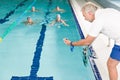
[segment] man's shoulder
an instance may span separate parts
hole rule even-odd
[[[103,8],[105,9],[101,9],[98,11],[110,13],[113,12],[119,12],[119,11],[113,8]]]

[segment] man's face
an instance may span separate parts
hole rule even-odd
[[[90,22],[93,22],[94,18],[94,15],[90,12],[86,13],[83,9],[82,12],[82,13],[85,19],[86,20]]]

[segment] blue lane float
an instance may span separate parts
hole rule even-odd
[[[0,38],[0,41],[1,43],[6,36],[18,23],[27,12],[34,4],[36,1],[37,0],[34,0],[31,5],[30,4],[27,8],[16,20],[10,25],[9,26],[6,30],[2,35]]]

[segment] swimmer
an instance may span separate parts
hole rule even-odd
[[[52,12],[65,12],[65,10],[60,8],[58,5]]]
[[[40,11],[33,6],[31,10],[31,12],[37,12]]]
[[[56,19],[57,20],[52,21],[51,26],[52,26],[56,23],[63,23],[65,27],[66,26],[70,26],[67,24],[66,23],[63,19],[62,20],[60,14],[57,14]]]
[[[39,24],[43,23],[43,20],[39,19],[35,19],[34,22],[30,16],[28,16],[26,21],[21,22],[25,24],[26,25],[30,25],[37,24],[41,23]]]
[[[27,17],[27,23],[29,24],[33,24],[33,22],[31,18],[29,17]]]
[[[31,19],[29,15],[27,18],[27,21],[22,22],[26,24],[32,25],[33,23],[32,19]]]

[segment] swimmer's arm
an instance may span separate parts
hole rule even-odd
[[[35,11],[29,10],[32,12],[40,12],[40,10],[39,9],[35,9]]]
[[[23,21],[22,23],[26,25],[28,24],[27,21]]]
[[[67,24],[65,24],[67,23],[63,20],[60,21],[66,26],[70,26]]]
[[[63,9],[61,9],[58,11],[55,9],[51,10],[51,12],[64,12],[66,11]]]
[[[55,20],[51,22],[50,25],[51,26],[52,26],[57,22]]]
[[[33,25],[34,23],[35,22],[31,22],[30,25]]]
[[[35,9],[35,12],[41,12],[41,10],[37,9]]]
[[[56,12],[58,10],[54,9],[52,10],[50,11],[52,12]]]
[[[27,24],[32,25],[35,23],[33,22],[29,23],[26,21],[21,22],[24,23],[25,25],[29,25]]]
[[[64,9],[60,9],[60,12],[65,12],[65,10]]]

